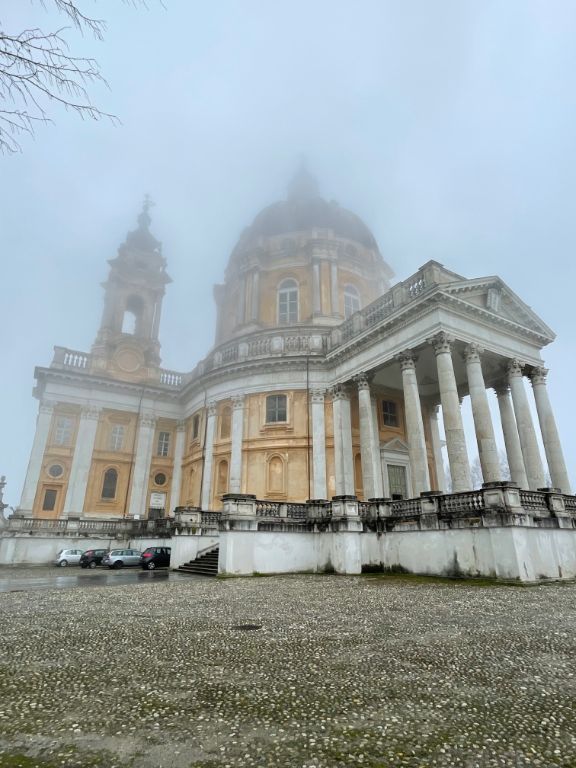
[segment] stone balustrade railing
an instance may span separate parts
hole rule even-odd
[[[52,368],[58,368],[89,369],[91,365],[91,354],[58,346],[55,346],[53,359],[51,365]]]
[[[393,531],[416,526],[422,529],[474,526],[514,526],[576,528],[576,496],[563,495],[554,488],[540,491],[522,491],[513,483],[487,483],[481,490],[452,494],[429,493],[413,499],[392,500],[384,498],[359,501],[355,496],[335,497],[332,501],[316,500],[300,503],[259,500],[254,496],[242,494],[225,494],[223,512],[204,511],[193,507],[178,507],[173,517],[154,520],[89,520],[74,518],[51,520],[13,516],[8,519],[4,535],[19,534],[119,537],[124,536],[169,536],[181,533],[215,532],[228,529],[231,521],[241,520],[251,524],[249,530],[325,530],[325,525],[344,520],[357,520],[361,530]]]

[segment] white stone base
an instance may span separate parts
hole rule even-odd
[[[402,531],[381,534],[366,532],[307,532],[299,533],[244,531],[230,531],[221,534],[219,569],[221,575],[233,576],[263,574],[333,572],[343,574],[357,574],[364,570],[398,571],[424,575],[469,578],[485,577],[531,583],[549,579],[576,579],[576,529],[542,529],[527,527],[491,527],[450,530]]]

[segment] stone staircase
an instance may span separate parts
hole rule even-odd
[[[216,547],[197,558],[186,563],[174,570],[178,573],[211,577],[216,577],[218,573],[218,569],[219,547]]]

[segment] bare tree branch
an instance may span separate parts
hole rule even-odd
[[[108,85],[100,70],[98,63],[93,59],[71,55],[65,36],[67,27],[48,32],[36,27],[12,34],[4,30],[0,20],[0,153],[21,151],[19,140],[22,134],[34,135],[35,125],[51,122],[48,112],[49,105],[58,105],[75,112],[81,117],[96,120],[106,118],[115,123],[119,122],[118,118],[102,110],[91,103],[88,91],[89,85],[97,83]],[[75,0],[39,0],[44,7],[52,6],[69,20],[74,28],[83,33],[88,32],[101,41],[106,29],[105,21],[87,16]],[[141,0],[124,0],[132,4],[146,4]]]

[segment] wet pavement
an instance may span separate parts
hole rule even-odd
[[[111,570],[107,568],[98,568],[94,570],[85,570],[78,567],[59,568],[57,567],[19,566],[0,568],[0,592],[25,592],[46,589],[64,589],[82,587],[100,587],[148,583],[158,583],[165,582],[170,579],[179,580],[186,577],[174,573],[167,569],[160,569],[153,571],[145,571],[139,568],[134,568],[118,570]]]

